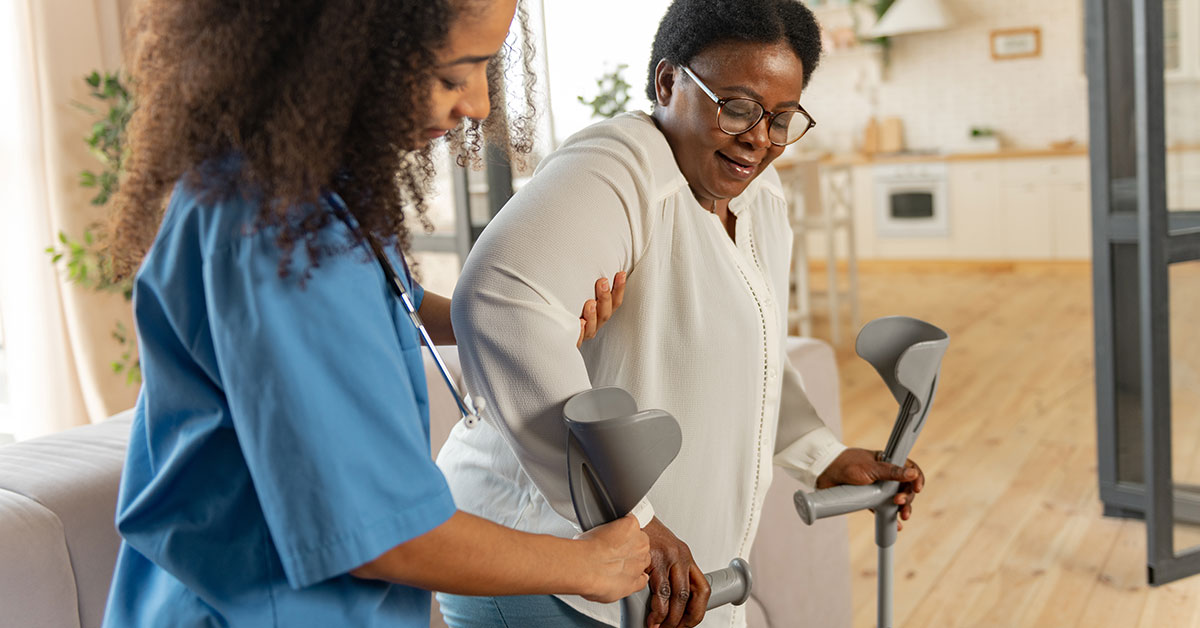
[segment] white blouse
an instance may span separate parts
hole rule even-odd
[[[788,283],[792,237],[786,200],[775,171],[770,167],[728,206],[736,218],[736,244],[718,218],[698,204],[660,131],[645,113],[634,113],[596,124],[576,134],[540,164],[535,176],[491,222],[469,256],[453,297],[452,316],[468,390],[486,401],[484,421],[473,428],[458,424],[438,457],[460,509],[521,530],[571,537],[579,533],[567,485],[563,405],[572,395],[595,386],[614,385],[628,390],[642,407],[669,411],[682,425],[683,449],[647,496],[655,515],[687,545],[705,572],[725,567],[733,557],[749,555],[775,462],[809,485],[844,448],[813,410],[785,353]],[[594,280],[622,270],[629,272],[624,304],[595,338],[577,349],[578,304],[591,297]],[[563,596],[572,607],[614,626],[619,623],[619,607]],[[727,606],[708,614],[705,626],[743,626],[743,612]]]

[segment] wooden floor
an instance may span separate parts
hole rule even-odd
[[[1086,627],[1200,627],[1200,576],[1156,588],[1145,585],[1145,529],[1142,522],[1103,518],[1098,497],[1090,269],[1086,264],[941,264],[871,264],[860,271],[861,320],[894,314],[917,316],[943,327],[952,336],[936,401],[913,455],[925,471],[929,482],[896,548],[895,625],[914,628],[1003,626]],[[846,442],[879,449],[885,443],[897,408],[876,373],[853,353],[851,340],[838,347]],[[850,518],[855,628],[874,626],[876,559],[871,516],[860,512]],[[1178,425],[1194,442],[1179,451],[1195,452],[1200,444],[1200,415],[1192,412],[1187,423]],[[1189,269],[1190,278],[1173,275],[1173,285],[1200,285],[1200,269]],[[1195,454],[1182,454],[1175,465],[1196,463]],[[820,337],[826,326],[818,319],[814,332]],[[1175,320],[1189,320],[1185,310]]]

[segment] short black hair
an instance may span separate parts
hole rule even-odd
[[[656,102],[655,75],[658,63],[663,59],[675,65],[685,65],[695,56],[713,44],[729,40],[766,43],[787,42],[801,62],[803,69],[803,85],[806,86],[820,59],[821,48],[820,27],[811,11],[798,0],[675,0],[669,7],[659,26],[654,40],[649,66],[646,94],[652,102]]]

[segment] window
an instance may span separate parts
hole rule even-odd
[[[1164,17],[1164,66],[1169,71],[1178,71],[1183,61],[1180,49],[1181,45],[1179,11],[1180,13],[1180,0],[1166,0],[1163,5]]]
[[[1164,67],[1166,71],[1166,78],[1171,81],[1187,80],[1192,81],[1200,80],[1200,0],[1163,0],[1164,22]]]
[[[436,148],[434,159],[438,167],[432,195],[426,199],[427,207],[427,217],[434,227],[434,234],[425,234],[418,223],[409,226],[413,235],[413,257],[417,267],[416,273],[425,289],[448,297],[452,294],[461,266],[458,233],[462,227],[457,224],[456,201],[453,183],[454,167],[449,153],[444,144]]]

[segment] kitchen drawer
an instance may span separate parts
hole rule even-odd
[[[995,161],[981,161],[979,162],[953,162],[949,164],[948,173],[952,195],[955,188],[970,187],[974,189],[984,188],[993,189],[1000,183],[1000,171]]]
[[[1179,174],[1186,179],[1200,179],[1200,151],[1194,150],[1187,150],[1169,153],[1169,156],[1177,156],[1179,167]]]
[[[1048,209],[1051,219],[1051,229],[1053,244],[1053,258],[1060,259],[1087,260],[1092,256],[1091,237],[1092,228],[1089,191],[1085,185],[1079,183],[1048,186]]]
[[[1173,210],[1200,210],[1200,178],[1180,180],[1177,189],[1177,203],[1173,204],[1169,203],[1168,207]]]
[[[1024,185],[1005,185],[1000,188],[1000,203],[999,210],[1002,220],[997,235],[1004,257],[1015,259],[1048,259],[1054,257],[1054,221],[1051,210],[1048,186],[1028,184]]]

